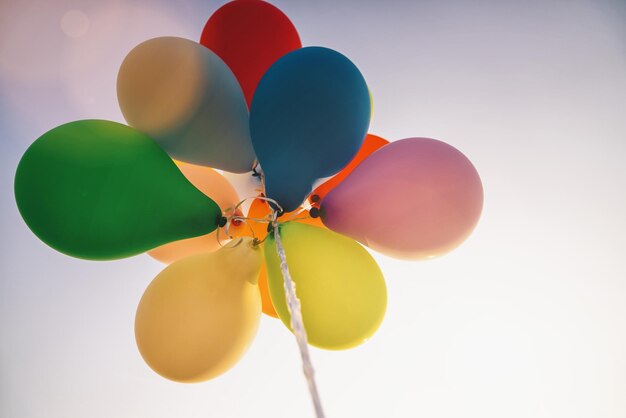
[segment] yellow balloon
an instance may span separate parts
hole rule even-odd
[[[232,210],[240,200],[233,187],[225,177],[211,168],[175,161],[179,169],[194,186],[217,203],[220,208],[225,211]],[[220,246],[217,237],[217,230],[209,234],[197,237],[172,242],[161,246],[148,252],[148,254],[159,261],[169,264],[180,259],[196,254],[216,251]],[[231,226],[228,234],[239,235],[246,230],[245,226]],[[227,238],[226,234],[222,229],[220,239],[223,240]]]
[[[337,350],[351,348],[364,342],[374,334],[382,321],[386,310],[387,296],[386,287],[382,273],[376,262],[362,246],[353,240],[326,229],[295,222],[288,222],[280,226],[280,232],[291,276],[296,285],[296,292],[301,304],[303,320],[310,344],[320,348]],[[273,236],[268,236],[265,246],[265,254],[271,298],[278,315],[285,325],[290,326],[290,317],[286,303],[280,264]]]
[[[242,357],[256,334],[261,313],[261,302],[257,281],[262,261],[262,250],[248,237],[235,239],[217,252],[192,256],[176,262],[164,269],[148,286],[138,306],[135,322],[135,333],[137,345],[144,360],[155,372],[170,380],[189,383],[204,381],[216,377],[229,369]]]

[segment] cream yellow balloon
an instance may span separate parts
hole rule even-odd
[[[295,222],[288,222],[279,227],[290,273],[296,285],[296,293],[300,300],[303,320],[310,344],[320,348],[337,350],[351,348],[362,343],[372,336],[382,322],[386,309],[387,295],[385,282],[381,270],[368,252],[356,241],[326,229]],[[280,318],[286,326],[290,327],[290,316],[286,303],[280,264],[273,236],[268,236],[265,245],[265,254],[270,292],[273,305]]]
[[[187,383],[200,382],[216,377],[229,369],[242,357],[256,334],[261,313],[261,302],[257,280],[262,261],[262,251],[249,237],[233,240],[223,248],[213,253],[199,254],[185,258],[168,266],[148,286],[138,306],[135,322],[135,333],[137,345],[144,360],[155,372],[170,380]]]

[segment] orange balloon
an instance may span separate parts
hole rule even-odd
[[[371,134],[367,134],[360,149],[350,163],[334,176],[319,186],[312,192],[311,196],[317,195],[319,198],[318,202],[325,197],[328,192],[340,183],[366,158],[375,151],[389,143],[390,142],[378,136]],[[308,198],[314,205],[316,202],[311,201],[311,197]]]
[[[249,226],[247,230],[242,230],[243,235],[252,235],[261,241],[266,237],[268,224],[265,222],[255,221],[255,219],[266,219],[272,212],[267,202],[257,198],[253,200],[250,206],[247,217],[249,218],[248,223]]]
[[[272,210],[266,201],[257,198],[252,201],[247,217],[252,219],[248,220],[249,226],[243,225],[239,228],[240,236],[248,236],[252,235],[260,240],[264,240],[268,233],[267,231],[268,223],[266,222],[255,221],[254,219],[267,219],[272,212]],[[261,294],[262,304],[262,310],[266,315],[277,318],[279,318],[275,310],[270,296],[267,278],[267,273],[265,263],[263,263],[258,280],[258,286]],[[298,214],[298,210],[284,214],[280,219],[282,220],[299,219],[295,222],[303,223],[325,228],[320,218],[311,218],[306,210]]]
[[[262,312],[267,315],[278,319],[278,315],[273,305],[270,295],[267,277],[267,269],[264,261],[259,274],[258,281],[258,285],[261,296],[262,306]]]
[[[239,198],[236,192],[229,182],[220,174],[211,168],[175,161],[176,165],[190,182],[197,188],[216,202],[226,215],[238,204]],[[220,246],[217,237],[217,230],[209,234],[203,236],[172,242],[159,247],[148,252],[151,257],[168,264],[191,255],[216,251]],[[245,225],[233,224],[229,230],[229,234],[235,236],[240,235],[239,230],[244,229]],[[228,239],[223,229],[220,233],[220,240]]]

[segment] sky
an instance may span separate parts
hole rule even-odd
[[[440,139],[458,148],[473,162],[483,180],[485,203],[482,218],[472,236],[455,252],[428,262],[403,262],[374,254],[385,275],[389,293],[386,319],[372,339],[356,349],[340,352],[310,349],[327,417],[626,418],[626,135],[626,3],[618,0],[388,1],[274,1],[292,19],[305,45],[330,46],[348,56],[364,74],[374,98],[374,112],[370,132],[390,140],[421,136]],[[155,36],[173,35],[197,40],[208,17],[223,3],[214,1],[3,0],[0,4],[0,343],[0,416],[14,418],[125,417],[314,417],[295,341],[280,321],[263,316],[257,337],[244,358],[232,370],[215,380],[193,385],[173,383],[158,376],[145,365],[135,346],[133,330],[135,309],[145,287],[164,266],[145,255],[113,262],[92,262],[65,257],[40,242],[20,219],[13,195],[13,179],[20,156],[39,135],[62,123],[89,117],[124,122],[116,100],[115,81],[122,59],[136,44]],[[388,222],[398,222],[391,207]]]

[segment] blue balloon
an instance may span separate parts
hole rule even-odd
[[[318,179],[335,174],[348,164],[360,148],[368,130],[370,115],[370,103],[369,92],[364,78],[356,66],[345,56],[328,48],[318,47],[306,47],[294,51],[284,56],[271,66],[261,80],[254,94],[250,110],[250,130],[252,143],[265,177],[265,192],[267,196],[277,201],[286,212],[297,208],[311,191],[313,183]]]

